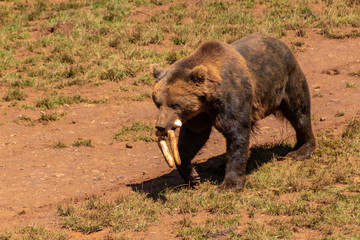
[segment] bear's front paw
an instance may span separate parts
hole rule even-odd
[[[193,171],[192,171],[189,177],[187,183],[188,181],[189,185],[193,187],[199,184],[200,182],[200,177],[195,170]]]
[[[188,168],[186,168],[182,166],[176,166],[178,167],[178,171],[180,175],[184,180],[186,183],[193,187],[194,186],[198,185],[200,182],[200,177],[196,170],[192,167]]]

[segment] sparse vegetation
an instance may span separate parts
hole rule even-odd
[[[322,98],[323,97],[323,93],[319,92],[315,92],[317,93],[314,93],[312,97],[315,98]]]
[[[39,117],[38,121],[43,122],[56,121],[60,119],[60,118],[65,116],[66,114],[62,112],[63,113],[42,113],[40,119]]]
[[[342,135],[343,138],[350,138],[348,139],[358,138],[358,137],[360,134],[360,120],[351,120],[347,125]]]
[[[348,83],[350,82],[346,83],[346,88],[356,88],[356,83]]]
[[[23,121],[31,121],[31,118],[27,116],[20,114],[17,118],[18,120]]]
[[[57,94],[59,93],[55,92],[49,96],[44,98],[40,98],[37,100],[36,107],[47,109],[51,109],[56,108],[63,105],[68,104],[68,105],[76,103],[86,102],[88,100],[83,98],[80,95],[66,96],[62,94]]]
[[[79,138],[73,142],[72,146],[77,147],[82,147],[80,146],[89,147],[93,147],[92,142],[90,139],[80,138]]]
[[[59,230],[55,231],[49,230],[45,228],[40,226],[32,225],[33,226],[28,226],[19,228],[16,232],[12,232],[8,230],[0,233],[0,239],[3,240],[27,239],[44,239],[61,240],[65,240],[69,239],[69,236],[64,232]],[[22,236],[19,239],[18,236]]]
[[[20,106],[24,109],[34,109],[36,108],[26,103],[25,103]]]
[[[360,77],[360,70],[356,72],[350,72],[349,75],[352,76]]]
[[[214,182],[205,181],[196,189],[181,188],[177,189],[164,188],[162,191],[150,194],[138,192],[127,196],[121,196],[113,202],[104,202],[95,197],[90,198],[83,206],[74,207],[69,214],[59,214],[64,217],[63,226],[73,230],[88,233],[109,227],[116,232],[127,230],[139,231],[146,230],[149,225],[162,221],[164,214],[169,214],[173,220],[172,229],[177,232],[177,236],[184,239],[205,239],[221,236],[255,239],[268,239],[276,236],[284,238],[294,238],[298,231],[315,231],[318,237],[339,238],[358,238],[359,212],[358,206],[360,200],[357,193],[360,189],[357,179],[360,174],[359,152],[360,128],[358,121],[352,121],[347,126],[341,139],[335,139],[325,132],[319,134],[318,148],[311,159],[301,162],[290,159],[279,161],[277,155],[266,154],[269,150],[281,155],[283,151],[290,148],[283,146],[260,146],[253,148],[250,160],[254,162],[254,167],[248,177],[248,182],[245,190],[241,194],[233,192],[219,193]],[[249,219],[244,230],[239,232],[238,226],[245,223],[242,220],[247,215]],[[199,214],[206,213],[208,217],[199,222],[193,220]],[[257,221],[257,215],[265,216],[269,221]],[[336,226],[338,231],[333,230]],[[64,212],[62,207],[60,212]]]
[[[143,85],[147,85],[151,86],[153,82],[153,79],[151,75],[150,74],[146,74],[144,75],[143,75],[136,80],[135,80],[133,84],[137,86],[141,85],[145,84]]]
[[[57,108],[66,104],[68,105],[72,104],[81,103],[86,103],[101,104],[106,102],[107,100],[103,98],[98,100],[91,100],[84,98],[77,94],[71,96],[67,96],[63,94],[59,94],[55,92],[50,95],[46,97],[37,99],[36,107],[47,109],[50,109]]]
[[[157,140],[154,136],[154,127],[150,125],[143,123],[144,122],[135,121],[132,125],[123,127],[114,134],[114,139],[122,141],[128,141],[130,140],[135,141],[139,141],[152,142]]]
[[[57,142],[57,143],[52,146],[55,148],[65,148],[68,146],[60,141]]]
[[[339,111],[334,115],[337,117],[341,117],[345,115],[345,112],[343,111]]]
[[[119,82],[130,77],[135,84],[149,84],[149,80],[145,73],[150,63],[170,64],[186,55],[202,42],[212,39],[220,39],[226,42],[231,42],[251,32],[262,32],[281,37],[289,30],[294,30],[299,37],[307,37],[307,29],[314,27],[320,28],[323,35],[332,38],[359,37],[359,32],[356,28],[360,27],[358,4],[345,2],[340,0],[318,2],[314,0],[273,2],[248,0],[235,2],[229,1],[220,2],[204,1],[198,4],[185,3],[172,0],[160,1],[147,1],[89,2],[69,2],[53,3],[39,0],[36,4],[15,2],[6,6],[0,6],[1,19],[0,24],[1,39],[0,56],[0,70],[6,83],[10,86],[22,88],[28,87],[43,88],[61,88],[74,85],[81,85],[99,80]],[[134,9],[139,6],[148,7],[164,3],[169,4],[169,9],[158,14],[151,14],[140,20],[129,17]],[[183,46],[177,50],[163,53],[151,50],[150,45],[160,45],[169,40],[173,46]],[[39,30],[42,34],[36,38],[31,38],[34,34],[29,26],[34,20],[39,21],[47,19],[46,23]],[[26,49],[31,53],[23,59],[17,59],[16,54],[21,49]],[[262,14],[254,14],[253,10],[261,6]],[[303,43],[299,41],[293,45],[300,49]],[[315,8],[313,4],[320,4],[321,8]],[[69,9],[77,9],[69,15]],[[340,31],[342,27],[350,27],[344,31]],[[18,73],[11,71],[14,67]],[[11,19],[18,19],[14,23]],[[186,25],[180,24],[186,21]]]
[[[120,86],[119,89],[123,92],[128,92],[129,91],[129,87],[127,86]]]
[[[16,100],[20,101],[25,100],[26,96],[27,96],[24,91],[18,88],[14,88],[16,89],[9,89],[3,97],[3,100],[8,102],[11,101]]]
[[[151,94],[147,93],[142,93],[136,96],[131,97],[130,99],[134,101],[143,101],[144,99],[151,98]]]

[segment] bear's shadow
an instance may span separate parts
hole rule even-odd
[[[248,160],[246,171],[247,175],[251,173],[274,158],[278,161],[283,160],[285,156],[292,148],[289,144],[283,143],[277,143],[268,145],[254,146],[251,149],[251,153]],[[169,173],[137,184],[129,184],[133,191],[138,191],[148,193],[150,197],[157,198],[158,194],[167,188],[175,188],[188,187],[175,169]],[[214,182],[217,184],[221,183],[224,177],[225,171],[225,166],[226,158],[225,153],[211,158],[206,161],[201,163],[195,163],[194,165],[201,178],[201,181],[209,181]]]

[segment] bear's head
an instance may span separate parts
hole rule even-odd
[[[184,123],[191,118],[204,111],[204,104],[206,96],[206,91],[205,82],[207,78],[208,72],[207,68],[203,64],[190,69],[184,68],[174,65],[167,70],[163,70],[157,65],[151,65],[151,71],[156,80],[154,84],[152,97],[155,104],[159,110],[156,123],[156,127],[158,131],[164,133],[174,127],[174,121],[178,119]]]

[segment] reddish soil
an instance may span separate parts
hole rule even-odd
[[[66,116],[57,121],[46,124],[38,123],[32,125],[15,121],[20,113],[35,119],[40,117],[39,110],[25,110],[19,107],[9,107],[7,102],[0,102],[0,157],[0,224],[2,228],[13,228],[26,225],[35,224],[49,227],[58,225],[60,220],[56,215],[57,204],[74,203],[84,200],[87,196],[96,194],[112,200],[116,195],[130,193],[135,187],[142,188],[148,191],[166,181],[170,185],[183,184],[182,180],[174,169],[169,169],[162,157],[156,143],[131,142],[132,148],[127,148],[125,143],[113,139],[113,133],[123,126],[128,125],[135,121],[154,122],[157,110],[150,99],[141,102],[123,101],[119,104],[119,99],[122,93],[112,91],[120,86],[115,83],[108,83],[97,87],[91,86],[73,86],[65,90],[85,97],[96,99],[102,97],[109,98],[106,104],[81,104],[65,106],[55,111],[66,112]],[[334,135],[339,135],[347,121],[360,117],[360,78],[348,73],[360,71],[360,39],[352,39],[334,40],[325,38],[313,31],[308,31],[309,38],[297,38],[293,32],[283,39],[290,46],[292,42],[303,41],[302,51],[296,51],[297,58],[307,77],[312,98],[313,127],[315,132],[331,129]],[[257,134],[252,139],[252,145],[270,142],[294,142],[294,133],[290,125],[271,116],[261,121]],[[225,152],[225,142],[220,134],[214,130],[206,146],[196,158],[195,162],[205,162],[209,159],[221,155]],[[175,237],[168,226],[162,230],[150,228],[147,234],[142,237],[157,239],[167,239]],[[92,139],[93,147],[72,147],[71,144],[79,138]],[[53,145],[60,141],[71,147],[54,149]],[[347,88],[345,83],[356,83],[356,88]],[[37,93],[33,93],[28,99],[35,98]],[[339,112],[343,112],[344,116],[335,116]],[[84,238],[75,234],[74,238]],[[96,238],[96,234],[87,237]],[[0,87],[2,93],[5,87]]]

